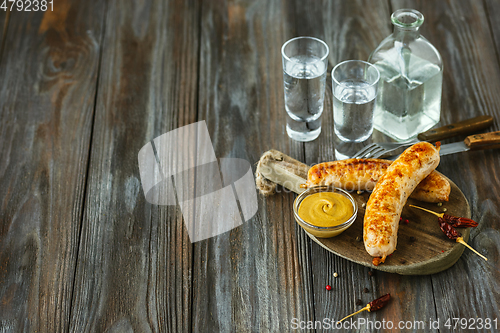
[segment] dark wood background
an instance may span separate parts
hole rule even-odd
[[[421,31],[438,49],[443,57],[444,71],[441,125],[484,114],[493,115],[497,120],[491,130],[500,130],[500,2],[495,0],[443,1],[315,1],[87,0],[54,0],[54,12],[0,12],[0,305],[0,332],[289,332],[293,318],[303,321],[337,319],[361,307],[355,304],[358,298],[365,303],[389,291],[394,298],[383,311],[361,315],[371,320],[420,321],[441,320],[441,332],[446,318],[500,318],[500,151],[483,151],[444,156],[438,169],[454,181],[465,193],[479,227],[472,231],[470,244],[490,259],[486,263],[467,250],[454,267],[432,276],[402,276],[379,272],[369,277],[369,269],[335,256],[311,241],[292,219],[293,193],[281,193],[267,198],[259,197],[259,211],[251,220],[225,234],[191,244],[178,206],[155,206],[144,201],[137,161],[138,150],[148,141],[175,128],[205,119],[218,157],[240,157],[255,164],[264,151],[273,148],[309,164],[334,159],[330,76],[321,137],[307,144],[292,141],[286,136],[280,46],[289,38],[306,34],[323,39],[330,46],[329,69],[344,59],[364,59],[391,32],[390,15],[395,9],[408,7],[420,10],[426,18]],[[385,139],[379,133],[373,139]],[[333,291],[324,290],[331,283]]]

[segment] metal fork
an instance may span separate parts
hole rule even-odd
[[[377,143],[373,143],[365,147],[356,153],[352,158],[378,158],[387,155],[389,156],[397,154],[401,149],[401,151],[407,147],[420,141],[416,139],[404,142],[393,142]]]

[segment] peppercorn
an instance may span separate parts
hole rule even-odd
[[[326,290],[330,291],[332,288],[330,285],[326,285]]]

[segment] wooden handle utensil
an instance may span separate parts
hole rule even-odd
[[[477,132],[487,128],[493,124],[493,116],[483,115],[452,124],[448,125],[438,128],[429,130],[418,135],[418,139],[422,141],[426,141],[433,142],[444,139],[459,135],[462,135]]]
[[[495,144],[500,144],[500,131],[496,131],[498,132],[492,132],[481,134],[477,134],[469,136],[464,140],[464,143],[472,149],[476,147]],[[490,148],[492,147],[488,148],[486,149],[492,149]]]

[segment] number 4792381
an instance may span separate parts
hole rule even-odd
[[[4,0],[1,2],[0,9],[4,11],[11,11],[46,11],[48,10],[53,11],[53,0],[48,1],[46,0]]]

